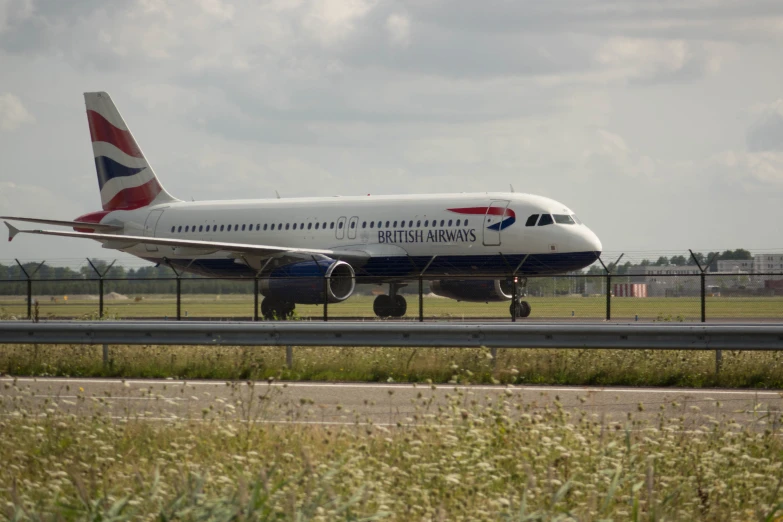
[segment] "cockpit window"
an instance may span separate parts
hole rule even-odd
[[[526,224],[525,226],[530,227],[535,225],[539,217],[539,214],[533,214],[527,219]]]
[[[570,215],[561,215],[555,214],[554,217],[555,222],[559,224],[566,224],[571,225],[575,224],[574,220],[572,219]]]
[[[553,224],[553,220],[551,215],[549,214],[542,214],[540,219],[538,222],[538,226],[543,226]]]
[[[572,217],[577,224],[581,225],[584,223],[575,215],[570,216]]]

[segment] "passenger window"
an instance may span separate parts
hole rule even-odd
[[[424,225],[425,227],[429,226],[429,221],[427,220],[424,221]]]
[[[283,224],[281,223],[279,223],[277,228],[278,230],[282,230]]]
[[[449,221],[448,219],[448,226],[450,227],[452,226],[452,222],[454,222],[450,219]]]
[[[189,230],[189,226],[185,226],[185,232],[188,232]]]
[[[268,227],[268,224],[264,224],[263,229],[265,231],[267,231]]]
[[[291,224],[287,223],[285,225],[285,230],[289,230],[290,225]]]
[[[171,228],[171,233],[174,233],[175,232],[175,228],[173,225]]]
[[[559,224],[566,224],[570,225],[575,224],[573,220],[570,215],[559,215],[555,214],[554,217],[555,222]]]
[[[404,220],[400,222],[400,226],[401,228],[405,228],[405,222]]]
[[[256,224],[256,231],[260,231],[260,224]]]
[[[344,224],[343,222],[339,222],[338,225],[338,229],[342,229]]]
[[[409,222],[409,228],[412,227],[413,227],[413,222],[411,219]]]
[[[352,221],[350,224],[350,228],[353,229],[355,228],[356,223]]]
[[[553,224],[553,220],[551,215],[549,214],[542,214],[540,219],[538,223],[538,226],[543,226],[551,224]]]
[[[370,222],[370,227],[371,229],[374,228],[374,222]]]
[[[317,221],[315,224],[315,229],[318,230],[319,228],[319,224]]]
[[[300,225],[300,229],[301,229],[303,230],[305,226],[304,227],[304,223],[301,223]]]
[[[367,225],[367,223],[365,220],[362,224],[362,229],[365,229]]]
[[[440,226],[443,227],[444,225],[444,220],[441,220],[440,222]]]
[[[295,222],[293,225],[293,230],[296,230],[297,229],[297,225]]]
[[[539,216],[539,214],[533,214],[527,219],[526,224],[527,227],[535,226]]]
[[[465,226],[467,227],[468,225],[468,220],[466,219],[465,218],[464,225]]]
[[[379,229],[382,228],[382,223],[383,225],[382,221],[379,221],[378,223],[378,227]]]
[[[244,231],[245,231],[245,229],[246,225],[244,223],[241,227],[241,230]]]
[[[456,220],[456,226],[460,226],[460,224],[461,220],[457,219],[459,220]]]
[[[330,227],[330,229],[334,229],[334,227],[335,223],[333,222],[331,222],[330,225],[329,229]]]
[[[181,233],[182,231],[182,226],[178,226],[178,230],[177,231]]]
[[[416,227],[419,228],[421,227],[421,220],[417,220],[417,222]]]
[[[312,223],[308,223],[307,229],[310,230],[312,229]]]
[[[387,220],[385,224],[386,228],[389,228],[390,222],[388,221]]]
[[[205,231],[208,232],[210,231],[210,227],[208,224],[205,228]]]
[[[396,228],[397,227],[397,223],[396,219],[393,223],[392,228]]]

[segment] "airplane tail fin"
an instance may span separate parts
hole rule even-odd
[[[109,211],[118,210],[130,210],[154,204],[178,201],[165,190],[141,151],[119,112],[108,94],[104,92],[84,93],[84,95],[103,210]]]

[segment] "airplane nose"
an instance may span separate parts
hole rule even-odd
[[[599,256],[602,251],[602,245],[599,239],[590,229],[585,226],[583,226],[576,230],[575,237],[572,238],[571,243],[572,249],[576,252],[596,252]]]

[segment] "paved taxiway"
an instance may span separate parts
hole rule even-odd
[[[656,424],[661,413],[667,418],[682,417],[687,428],[707,425],[715,419],[736,421],[739,425],[765,429],[778,429],[783,401],[783,391],[709,389],[529,386],[472,386],[363,383],[290,383],[113,379],[40,378],[0,378],[0,415],[41,414],[48,410],[84,415],[100,414],[119,419],[146,419],[150,421],[202,420],[245,420],[333,425],[371,422],[378,425],[416,424],[442,409],[453,407],[457,410],[477,408],[505,401],[511,405],[511,415],[556,407],[555,400],[573,414],[585,413],[596,421],[625,426],[629,413],[634,419]]]

